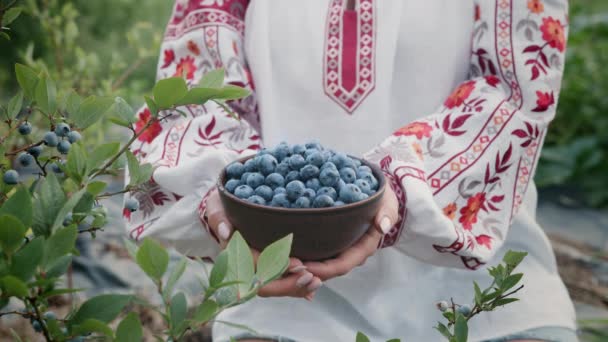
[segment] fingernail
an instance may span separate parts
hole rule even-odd
[[[298,279],[296,282],[296,286],[299,288],[301,288],[309,284],[310,282],[313,278],[313,274],[309,272],[307,272],[299,278]]]
[[[312,301],[314,298],[315,294],[314,293],[310,293],[312,294],[309,294],[304,297],[307,301],[312,302]]]
[[[220,238],[220,239],[225,241],[228,240],[230,234],[230,230],[228,226],[225,222],[221,222],[218,227],[218,234]]]
[[[308,268],[304,265],[299,265],[294,267],[289,270],[290,273],[298,273],[307,269]]]
[[[390,231],[392,225],[390,220],[388,216],[384,216],[380,222],[380,227],[383,233],[386,234]]]
[[[319,289],[323,284],[323,282],[313,282],[307,286],[306,289],[311,292],[313,292]]]

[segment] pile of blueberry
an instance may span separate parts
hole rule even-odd
[[[224,185],[227,191],[240,198],[256,204],[287,208],[320,208],[341,206],[366,199],[378,190],[378,182],[369,166],[364,165],[358,160],[325,148],[315,141],[303,145],[299,144],[290,146],[286,143],[281,143],[272,149],[263,149],[245,163],[235,162],[226,167],[226,176],[227,181]]]
[[[17,156],[17,162],[24,168],[34,164],[35,160],[43,153],[43,145],[56,148],[59,153],[64,154],[68,153],[72,144],[80,140],[81,136],[79,132],[71,130],[70,126],[66,123],[57,123],[54,131],[49,131],[45,133],[39,143],[32,146]],[[17,184],[19,179],[19,173],[15,170],[7,170],[3,176],[3,181],[10,185]],[[26,136],[32,132],[32,127],[30,123],[26,121],[21,123],[17,130],[21,135]],[[61,168],[56,162],[50,165],[54,173],[62,173]]]

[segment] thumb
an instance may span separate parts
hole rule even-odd
[[[220,241],[221,248],[225,248],[231,236],[234,229],[232,225],[226,216],[220,201],[217,191],[210,196],[207,201],[207,217],[210,228],[212,229]]]
[[[395,194],[390,186],[387,186],[382,199],[382,204],[378,212],[375,217],[374,221],[376,229],[383,234],[387,234],[393,226],[397,223],[398,219],[398,211],[399,205]]]

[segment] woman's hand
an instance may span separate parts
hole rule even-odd
[[[388,233],[392,226],[397,222],[399,205],[395,194],[390,186],[386,186],[382,201],[382,205],[374,219],[374,224],[359,241],[335,258],[320,262],[308,262],[304,263],[308,270],[323,281],[347,274],[356,267],[364,264],[367,259],[375,253],[384,234]]]
[[[306,270],[306,268],[300,260],[295,258],[290,258],[290,263],[287,271],[282,278],[273,281],[260,289],[258,295],[262,297],[280,297],[285,296],[305,298],[311,301],[314,296],[314,293],[322,284],[321,280]],[[217,190],[213,190],[207,200],[207,217],[209,225],[220,241],[220,245],[223,250],[226,247],[233,231],[233,228],[225,213],[218,194]],[[257,250],[251,249],[255,263],[259,255]]]

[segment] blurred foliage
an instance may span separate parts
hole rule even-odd
[[[540,187],[553,186],[564,186],[573,190],[576,198],[589,205],[606,207],[608,202],[608,68],[608,2],[604,0],[571,0],[570,33],[564,79],[556,118],[551,124],[535,180]]]

